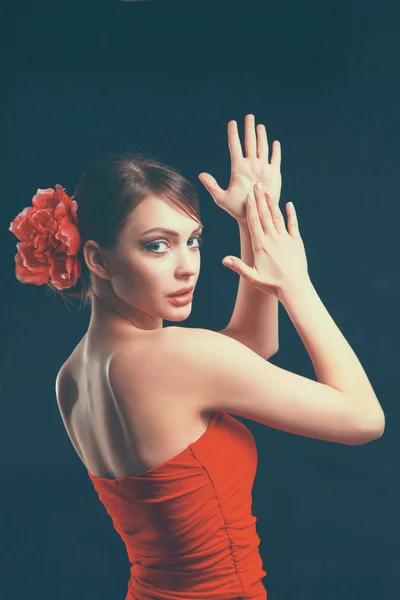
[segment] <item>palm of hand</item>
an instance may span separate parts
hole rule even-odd
[[[262,182],[264,192],[268,193],[274,203],[279,204],[282,182],[280,169],[281,161],[281,151],[279,141],[274,142],[271,164],[268,160],[268,141],[264,125],[258,125],[258,138],[256,138],[254,116],[248,114],[245,119],[245,145],[246,157],[243,156],[236,122],[231,120],[228,124],[228,141],[231,158],[231,176],[229,185],[227,190],[223,190],[212,176],[206,173],[200,173],[199,178],[211,195],[218,206],[227,212],[239,222],[246,222],[246,195],[253,190],[254,185],[258,182]]]

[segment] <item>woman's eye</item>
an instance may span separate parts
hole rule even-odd
[[[158,246],[169,243],[165,240],[158,240],[145,245],[146,249],[151,252],[160,253],[164,252],[165,251],[161,251],[161,252],[156,249],[155,249],[151,247]],[[200,248],[204,242],[204,238],[201,236],[194,236],[188,239],[191,240],[196,240],[199,244],[195,246],[191,246],[194,248]]]

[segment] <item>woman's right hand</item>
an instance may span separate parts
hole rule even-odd
[[[284,219],[278,204],[272,202],[267,192],[254,186],[254,194],[247,197],[246,202],[246,216],[253,247],[254,261],[254,267],[250,267],[237,257],[228,256],[223,259],[223,265],[228,258],[233,259],[233,264],[226,266],[239,274],[249,283],[262,291],[279,298],[280,292],[287,286],[301,286],[310,281],[304,245],[299,232],[295,209],[286,204],[288,231],[286,228]]]

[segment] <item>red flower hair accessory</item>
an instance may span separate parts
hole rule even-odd
[[[21,241],[17,244],[18,252],[15,256],[16,270],[16,277],[22,283],[31,283],[37,285],[43,285],[49,280],[56,289],[60,290],[74,286],[81,273],[81,263],[77,256],[80,250],[81,238],[78,227],[77,208],[77,202],[67,195],[64,188],[60,184],[56,184],[56,189],[38,189],[32,200],[32,207],[25,208],[10,224],[9,230]]]

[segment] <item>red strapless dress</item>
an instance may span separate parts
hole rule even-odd
[[[96,477],[87,471],[99,498],[112,520],[113,525],[125,544],[131,567],[126,600],[267,600],[267,592],[261,580],[268,574],[263,568],[259,547],[260,540],[256,531],[256,518],[252,514],[252,489],[257,467],[257,450],[253,436],[245,425],[227,413],[218,411],[214,413],[207,430],[200,438],[175,457],[136,476],[125,476],[114,479]]]

